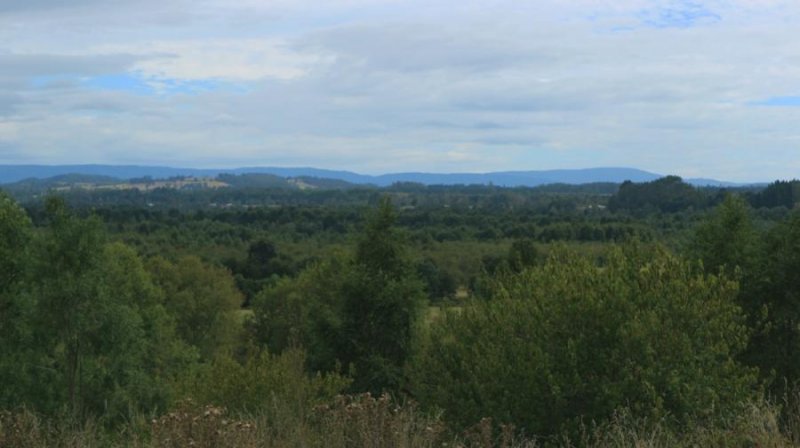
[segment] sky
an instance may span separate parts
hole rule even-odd
[[[747,182],[800,177],[800,3],[796,0],[531,0],[0,0],[0,164],[134,164],[226,168],[245,166],[310,166],[375,174],[400,171],[465,172],[602,167],[634,167],[659,173]]]

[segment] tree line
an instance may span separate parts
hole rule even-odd
[[[470,285],[472,297],[436,304],[430,299],[440,294],[453,295],[457,281],[441,273],[435,260],[420,260],[418,249],[391,197],[380,199],[351,234],[328,252],[298,265],[280,257],[278,246],[265,239],[249,240],[244,258],[200,257],[183,252],[147,253],[117,237],[99,215],[77,213],[57,198],[50,198],[33,216],[8,196],[0,193],[0,400],[0,409],[30,409],[49,418],[98,419],[112,428],[142,414],[160,415],[178,408],[185,397],[246,415],[262,412],[277,418],[279,409],[303,420],[315,406],[330,405],[338,394],[387,393],[399,399],[416,400],[424,413],[440,414],[451,432],[465,431],[485,418],[513,426],[515,435],[547,437],[578,436],[588,422],[606,423],[624,411],[679,432],[699,425],[726,426],[749,404],[773,396],[788,396],[800,377],[800,283],[800,214],[793,212],[765,224],[744,196],[725,195],[711,212],[688,220],[685,240],[673,244],[637,239],[594,248],[564,244],[545,246],[536,238],[519,238],[483,260]],[[180,213],[165,216],[178,224],[188,215]]]

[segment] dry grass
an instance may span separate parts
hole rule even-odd
[[[159,188],[178,189],[194,188],[211,189],[216,189],[229,187],[229,184],[220,181],[213,178],[200,177],[202,178],[188,177],[188,178],[165,180],[155,180],[148,182],[133,183],[127,182],[112,183],[108,184],[84,183],[76,183],[60,186],[55,188],[56,191],[85,190],[93,191],[96,190],[138,190],[144,192],[152,191]]]
[[[414,448],[418,447],[487,448],[581,447],[594,448],[617,447],[645,448],[700,447],[748,447],[779,448],[800,446],[800,408],[786,400],[782,408],[765,402],[751,404],[744,407],[738,416],[722,427],[698,427],[679,433],[669,430],[667,425],[639,420],[626,413],[620,413],[607,424],[586,428],[578,439],[542,440],[519,438],[511,426],[495,425],[487,418],[457,437],[449,433],[441,418],[421,413],[413,403],[399,405],[387,396],[375,397],[367,395],[339,396],[330,404],[316,407],[303,421],[262,416],[231,416],[224,408],[209,406],[202,407],[186,401],[173,411],[154,419],[141,418],[113,431],[90,422],[76,425],[43,419],[29,412],[0,412],[0,447],[54,448],[92,448],[97,447],[162,448],[195,447],[199,448],[268,447],[284,448],[317,447]]]

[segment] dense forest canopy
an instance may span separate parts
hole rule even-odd
[[[795,208],[798,181],[773,183],[762,189],[696,188],[673,176],[642,184],[526,187],[394,185],[387,188],[350,188],[336,183],[317,189],[288,188],[269,176],[224,179],[237,187],[209,188],[14,190],[0,195],[0,411],[0,445],[14,445],[14,437],[60,437],[57,430],[7,432],[31,419],[80,425],[96,421],[95,437],[113,438],[143,415],[194,415],[206,405],[273,431],[258,440],[291,440],[301,432],[324,446],[325,434],[357,439],[350,431],[369,418],[352,409],[379,413],[392,401],[398,410],[374,416],[407,429],[379,434],[386,445],[401,433],[419,445],[452,441],[470,444],[476,431],[501,445],[501,438],[556,440],[585,438],[586,422],[595,422],[595,437],[606,437],[623,414],[634,418],[636,429],[670,434],[676,444],[740,429],[742,410],[755,406],[781,421],[773,437],[788,437],[800,356],[800,213]],[[156,446],[160,438],[198,437],[189,428],[163,423],[141,429]],[[222,426],[214,430],[237,438],[257,436]],[[768,399],[783,396],[788,407],[777,410]]]

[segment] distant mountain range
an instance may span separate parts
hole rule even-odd
[[[638,182],[651,181],[664,176],[633,168],[603,168],[492,172],[488,173],[395,173],[372,176],[352,172],[309,168],[247,167],[232,169],[199,169],[152,166],[82,165],[0,165],[0,184],[7,184],[29,179],[42,179],[75,174],[125,180],[148,177],[155,179],[163,179],[181,176],[204,177],[215,177],[221,174],[245,174],[250,173],[269,174],[286,178],[312,178],[329,179],[362,185],[388,186],[398,182],[411,182],[429,185],[490,184],[509,187],[524,186],[532,187],[549,184],[579,184],[603,182],[621,183],[627,180]],[[740,184],[709,179],[685,179],[686,182],[699,186],[739,186]]]

